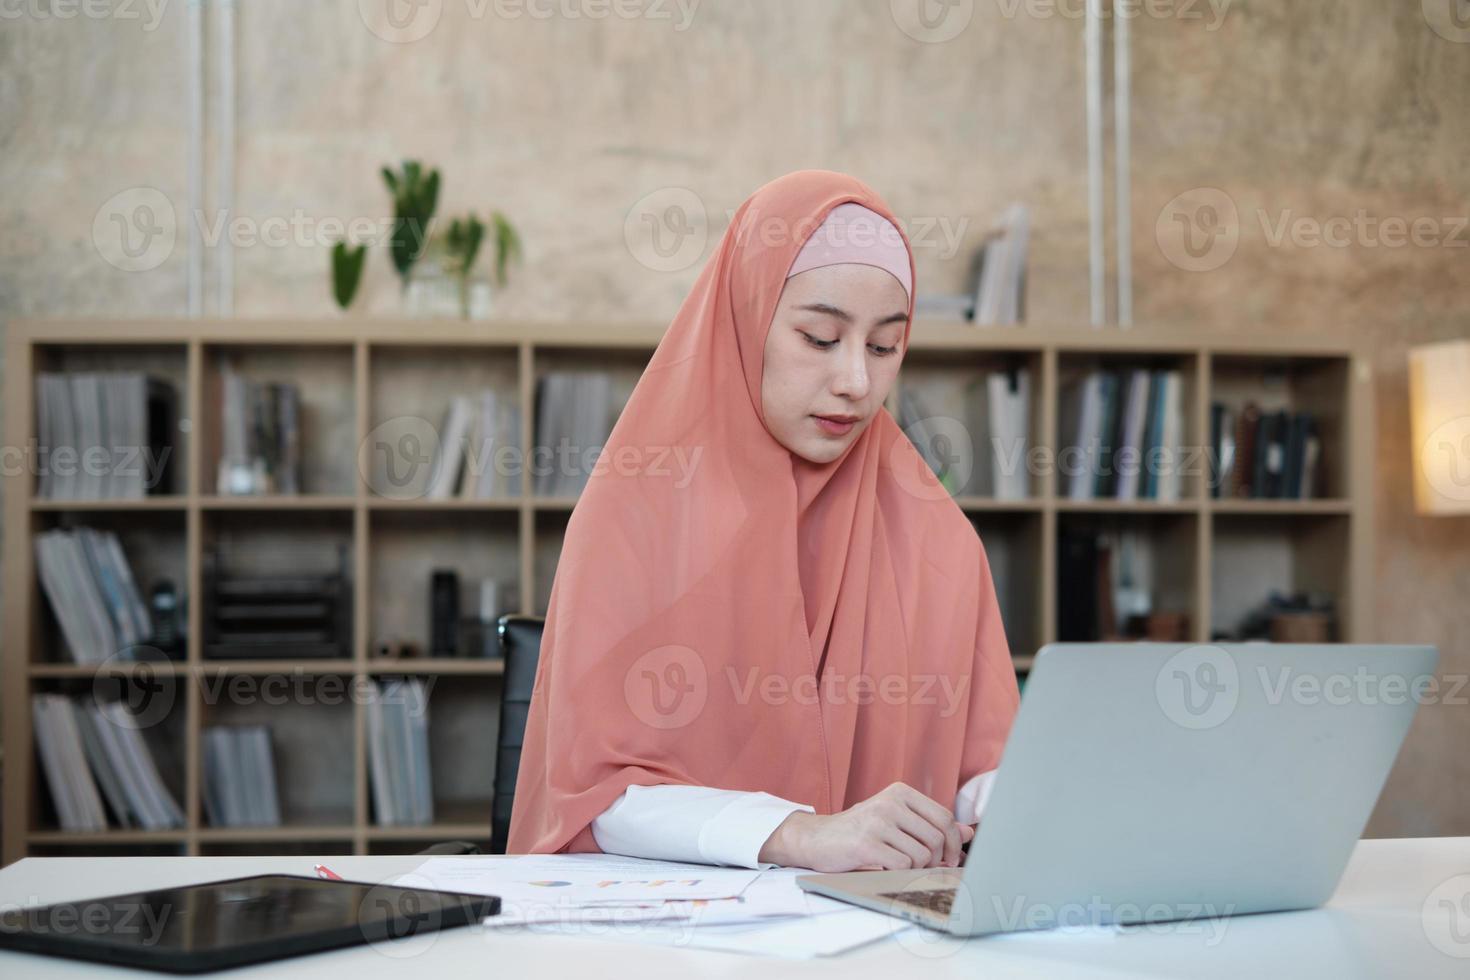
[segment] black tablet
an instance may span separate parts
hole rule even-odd
[[[0,912],[0,948],[112,963],[178,973],[197,973],[358,944],[379,943],[473,923],[499,912],[500,898],[382,884],[369,884],[276,874],[248,877]]]

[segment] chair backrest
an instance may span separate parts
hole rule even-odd
[[[505,668],[502,683],[492,814],[491,853],[502,854],[506,851],[517,776],[531,697],[538,665],[545,617],[508,614],[498,619],[498,629]]]

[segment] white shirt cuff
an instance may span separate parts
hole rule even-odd
[[[776,829],[794,811],[814,812],[814,807],[791,802],[763,792],[749,792],[740,794],[713,817],[705,822],[699,836],[699,849],[709,863],[730,865],[767,870],[780,865],[759,860],[760,850]]]
[[[978,774],[963,785],[956,795],[954,810],[956,820],[961,823],[978,824],[989,797],[997,770],[992,770],[987,772]]]

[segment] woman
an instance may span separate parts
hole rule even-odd
[[[885,203],[865,183],[840,173],[807,169],[771,181],[742,204],[640,378],[569,521],[550,600],[520,766],[509,852],[597,851],[752,867],[791,865],[820,870],[956,866],[969,839],[1017,707],[1018,692],[985,554],[974,530],[883,406],[907,347],[914,303],[912,250]]]

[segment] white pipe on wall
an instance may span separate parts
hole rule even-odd
[[[1104,325],[1106,319],[1103,138],[1102,109],[1101,0],[1087,0],[1084,40],[1085,46],[1087,154],[1088,160],[1089,251],[1091,325],[1096,328]]]
[[[1116,287],[1117,323],[1125,328],[1132,326],[1130,145],[1131,141],[1130,125],[1130,40],[1129,15],[1123,9],[1128,0],[1113,0],[1114,62],[1114,151],[1115,179]]]
[[[201,317],[203,312],[204,258],[202,231],[199,220],[203,205],[204,163],[204,26],[202,0],[188,0],[186,29],[188,94],[188,205],[185,216],[188,234],[187,279],[187,308],[189,317]]]
[[[233,218],[233,197],[235,189],[236,79],[235,37],[236,33],[236,0],[216,0],[220,12],[218,101],[217,112],[220,129],[218,156],[217,213],[226,224],[217,244],[217,315],[222,318],[231,317],[234,311],[234,256],[227,223]]]

